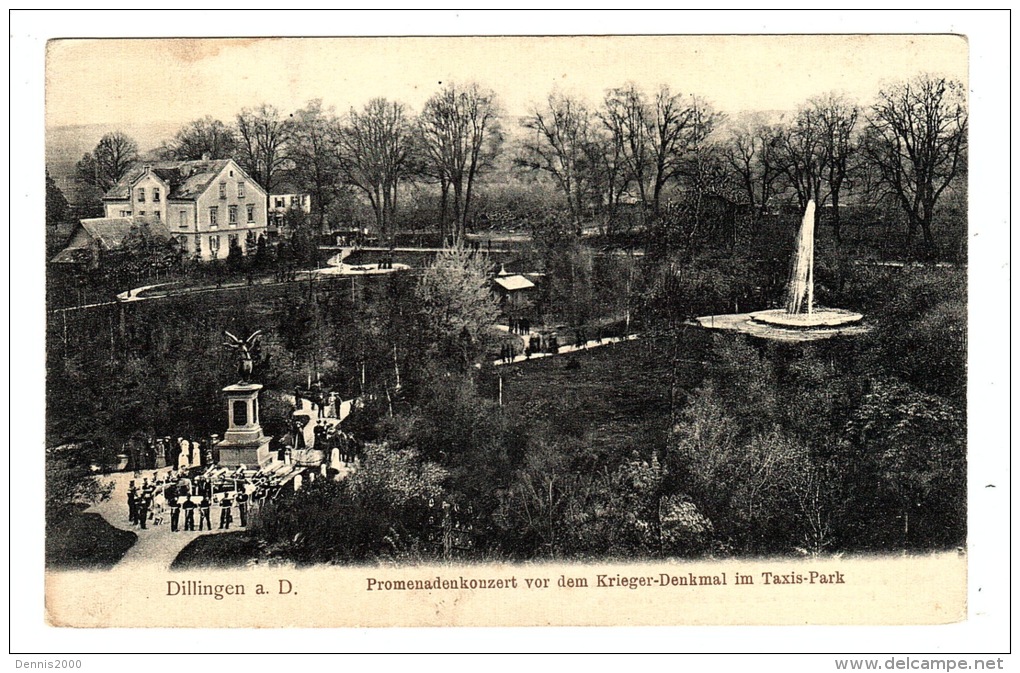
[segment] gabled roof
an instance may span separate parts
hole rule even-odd
[[[193,200],[205,192],[216,178],[231,161],[227,159],[213,160],[138,162],[132,166],[118,182],[104,196],[104,200],[129,200],[132,186],[145,175],[146,167],[169,186],[168,200]],[[260,186],[237,167],[252,187],[262,191]]]
[[[170,238],[171,234],[164,224],[155,222],[137,223],[133,218],[93,218],[80,220],[81,226],[91,238],[99,243],[103,248],[110,250],[120,246],[135,227],[147,226],[151,235]]]
[[[515,291],[529,289],[535,287],[534,283],[521,275],[498,276],[494,280],[496,285],[507,291]]]

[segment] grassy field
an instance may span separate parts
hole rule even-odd
[[[504,404],[517,411],[546,416],[561,433],[581,436],[591,433],[594,450],[604,455],[626,456],[635,450],[646,456],[655,448],[664,446],[669,423],[670,399],[670,345],[663,340],[646,338],[593,348],[586,351],[527,361],[501,368]],[[703,333],[681,334],[681,365],[677,372],[678,402],[682,404],[686,393],[698,385],[704,375],[703,355],[710,342]]]
[[[235,568],[245,565],[258,556],[256,541],[245,531],[238,532],[201,536],[194,539],[182,550],[171,565],[171,570],[183,570],[207,568]]]
[[[120,530],[107,523],[99,514],[78,512],[48,524],[46,538],[46,566],[52,569],[78,569],[99,570],[108,569],[117,563],[136,542],[137,536],[134,532]]]

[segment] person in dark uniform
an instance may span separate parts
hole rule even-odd
[[[203,531],[203,525],[207,530],[212,530],[211,525],[211,506],[209,498],[203,495],[199,505],[200,520],[199,523],[199,531]]]
[[[167,502],[170,509],[170,514],[171,532],[178,532],[179,528],[181,505],[176,495],[172,495]]]
[[[232,518],[231,509],[232,504],[229,495],[225,494],[220,502],[220,522],[219,529],[229,529]]]
[[[136,502],[138,519],[141,529],[146,529],[147,525],[148,511],[151,504],[151,497],[143,491],[142,495]]]
[[[184,531],[195,531],[195,515],[196,503],[189,497],[182,503],[182,508],[185,514]]]
[[[247,521],[249,497],[242,486],[236,497],[236,503],[239,511],[240,527],[247,527]]]
[[[129,513],[129,520],[131,524],[137,523],[137,507],[138,493],[133,481],[132,481],[128,491],[127,498]]]

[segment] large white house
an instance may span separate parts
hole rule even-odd
[[[232,160],[140,162],[133,167],[103,196],[106,218],[129,218],[138,221],[163,224],[178,241],[186,255],[206,260],[226,258],[232,239],[246,252],[249,233],[256,239],[267,234],[267,193]]]

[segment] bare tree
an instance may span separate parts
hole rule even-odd
[[[336,139],[343,179],[361,190],[367,197],[374,211],[379,232],[384,238],[390,233],[397,206],[397,193],[399,181],[408,174],[411,147],[413,140],[404,105],[377,98],[368,102],[361,112],[351,109],[346,125],[339,129]]]
[[[91,153],[85,155],[77,165],[78,177],[87,183],[95,186],[100,192],[104,193],[120,180],[127,171],[139,158],[137,143],[122,132],[117,131],[104,135]]]
[[[782,129],[778,146],[782,158],[784,175],[796,193],[799,207],[802,212],[809,201],[813,200],[820,211],[825,199],[822,189],[826,173],[826,153],[821,116],[815,108],[809,105],[801,108],[794,122]]]
[[[218,119],[207,116],[191,122],[176,133],[173,139],[162,144],[157,150],[157,154],[164,160],[197,160],[207,156],[212,159],[225,159],[234,157],[236,142],[234,130]]]
[[[550,95],[545,109],[535,109],[522,123],[523,127],[534,132],[532,137],[524,143],[522,154],[515,159],[515,164],[532,170],[545,172],[551,177],[566,199],[576,232],[580,232],[585,203],[592,190],[593,179],[589,148],[593,141],[591,125],[591,112],[583,102],[569,97]]]
[[[968,115],[963,84],[959,82],[925,74],[913,80],[882,90],[869,115],[865,144],[866,159],[879,171],[881,184],[893,195],[906,215],[908,221],[907,246],[911,245],[919,227],[922,233],[926,257],[933,258],[937,255],[937,245],[932,229],[935,205],[945,189],[963,170],[966,158]]]
[[[823,97],[812,100],[811,104],[817,113],[825,156],[825,176],[832,208],[832,222],[834,235],[837,241],[841,241],[840,198],[843,188],[849,177],[857,151],[855,129],[859,113],[858,107],[842,96],[830,94]]]
[[[649,182],[649,176],[653,168],[652,152],[649,145],[650,110],[645,95],[633,83],[626,86],[610,90],[606,95],[600,115],[604,126],[617,141],[622,151],[621,156],[629,178],[636,183],[639,193],[639,199],[643,206],[648,203],[647,193]]]
[[[777,147],[780,139],[780,130],[776,127],[760,121],[755,121],[742,128],[738,128],[723,148],[723,155],[733,174],[732,179],[743,189],[755,219],[759,219],[766,213],[769,202],[775,193],[777,181],[781,174],[780,160]]]
[[[278,172],[290,162],[287,154],[288,144],[291,139],[291,125],[274,106],[263,104],[255,109],[245,108],[237,116],[236,120],[239,164],[267,193],[271,193]]]
[[[455,241],[462,240],[468,222],[473,188],[478,175],[490,168],[502,145],[502,135],[499,123],[499,109],[494,92],[480,88],[476,83],[465,87],[449,85],[428,100],[420,116],[418,124],[429,173],[439,179],[442,190],[445,235],[447,194],[452,191],[453,203],[450,233]]]
[[[299,184],[311,193],[314,214],[321,234],[325,224],[325,214],[329,205],[335,200],[339,187],[341,172],[340,158],[336,150],[339,124],[331,108],[323,110],[321,98],[307,102],[306,107],[293,113],[291,125],[291,142],[288,154],[294,165],[294,175]]]

